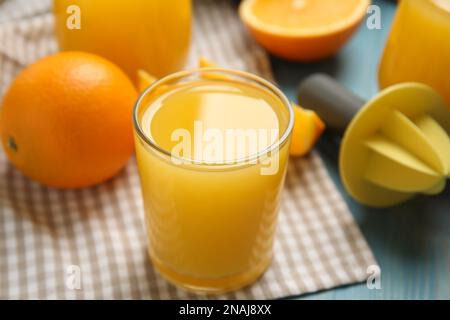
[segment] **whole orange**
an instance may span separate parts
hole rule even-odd
[[[0,136],[6,153],[12,164],[26,176],[45,185],[62,188],[76,188],[94,185],[106,180],[116,174],[126,163],[133,151],[133,140],[131,116],[133,106],[137,93],[132,83],[118,67],[101,57],[91,54],[79,52],[62,52],[42,59],[23,70],[13,82],[4,97],[0,111]]]

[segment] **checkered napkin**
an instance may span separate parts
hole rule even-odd
[[[25,178],[8,163],[4,153],[0,150],[0,298],[41,299],[78,299],[113,298],[162,299],[199,298],[193,294],[182,291],[169,284],[156,273],[147,255],[147,243],[142,202],[136,165],[133,158],[117,177],[94,188],[64,191],[43,187]],[[273,263],[261,279],[246,289],[218,297],[222,298],[269,299],[302,294],[366,280],[367,267],[376,263],[366,242],[317,154],[313,153],[307,158],[290,160],[274,250],[275,254]],[[247,70],[271,79],[271,72],[267,56],[248,36],[241,25],[230,0],[195,1],[195,21],[191,65],[202,55],[211,58],[223,66]],[[56,51],[56,44],[52,32],[53,23],[49,1],[41,0],[0,0],[0,94],[4,93],[11,80],[25,66],[39,58]],[[79,272],[81,276],[80,290],[69,278]]]

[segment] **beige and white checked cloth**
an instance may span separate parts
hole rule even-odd
[[[182,291],[169,284],[156,273],[147,255],[147,242],[139,183],[135,159],[131,160],[121,174],[108,182],[93,188],[63,191],[43,187],[25,178],[8,163],[4,153],[0,150],[0,298],[17,299],[163,299],[199,298],[193,294]],[[275,258],[270,268],[260,280],[246,289],[218,297],[233,299],[268,299],[297,295],[366,280],[367,267],[376,263],[363,236],[317,154],[313,153],[308,157],[290,162],[275,244]],[[227,0],[195,1],[194,38],[191,59],[192,64],[200,54],[210,58],[224,66],[247,70],[271,79],[271,72],[267,56],[247,35],[241,25],[231,1]],[[11,80],[23,67],[40,58],[57,50],[52,31],[53,24],[49,0],[0,0],[0,95],[4,93]],[[66,284],[71,266],[79,266],[81,273],[81,290],[72,290]]]

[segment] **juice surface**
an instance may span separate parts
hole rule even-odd
[[[447,70],[450,70],[450,0],[409,0],[400,2],[399,6],[383,56],[380,66],[379,75],[380,88],[384,88],[397,83],[414,81],[427,84],[434,88],[445,98],[450,107],[450,82]]]
[[[81,50],[98,54],[116,63],[135,81],[137,69],[143,69],[152,74],[159,77],[178,70],[182,68],[188,53],[190,39],[191,9],[191,0],[95,0],[54,0],[55,26],[56,33],[61,50]],[[68,8],[73,5],[78,6],[80,14],[80,29],[71,29],[67,27],[68,19],[74,11],[67,12]]]
[[[150,254],[157,269],[172,282],[190,289],[209,291],[225,291],[239,287],[255,280],[265,269],[271,260],[273,237],[288,155],[289,141],[270,156],[278,168],[269,175],[261,175],[261,167],[268,164],[258,163],[228,167],[176,165],[146,144],[140,137],[136,135],[136,149],[145,208],[148,233],[150,241]],[[202,120],[205,128],[214,128],[221,132],[231,129],[279,129],[281,135],[286,128],[288,119],[280,110],[283,106],[273,95],[250,85],[201,80],[174,88],[148,103],[139,116],[140,125],[147,137],[166,150],[173,148],[175,142],[170,139],[172,131],[182,128],[195,135],[194,121]],[[265,150],[272,142],[263,140],[257,151]],[[247,149],[242,155],[251,155]]]
[[[192,143],[190,158],[197,160],[218,160],[217,163],[234,160],[255,154],[267,148],[279,138],[279,120],[276,112],[272,106],[278,103],[275,97],[269,94],[261,95],[261,90],[251,86],[236,83],[226,84],[210,81],[199,81],[194,84],[182,86],[161,96],[153,103],[153,107],[146,110],[142,120],[142,125],[148,136],[164,149],[170,151],[180,142],[176,139],[172,139],[172,133],[181,128],[187,130],[193,138],[197,130],[202,129],[204,134],[209,130],[215,130],[226,139],[227,131],[234,130],[237,135],[239,130],[265,136],[253,146],[249,145],[253,142],[250,138],[244,139],[245,147],[235,152],[227,152],[224,140],[221,159],[213,158],[206,159],[194,149],[194,145]],[[208,146],[208,141],[202,141],[203,150]]]

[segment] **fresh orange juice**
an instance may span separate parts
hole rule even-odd
[[[384,53],[379,70],[379,79],[380,87],[384,88],[396,83],[413,81],[428,84],[438,91],[446,100],[450,107],[450,78],[448,74],[450,67],[450,0],[405,0],[400,3]]]
[[[240,72],[217,70],[182,72],[168,77],[149,88],[141,97],[136,106],[134,114],[137,158],[141,181],[149,240],[150,255],[155,266],[164,277],[176,284],[188,289],[207,292],[222,292],[232,290],[253,282],[264,272],[271,260],[273,240],[282,187],[286,171],[290,139],[293,123],[292,108],[279,90],[269,83],[255,76]]]
[[[156,76],[162,76],[180,70],[183,66],[188,53],[191,30],[191,0],[91,0],[54,0],[55,26],[56,33],[61,50],[78,50],[91,52],[105,57],[117,64],[133,79],[135,79],[137,70],[143,69]]]

